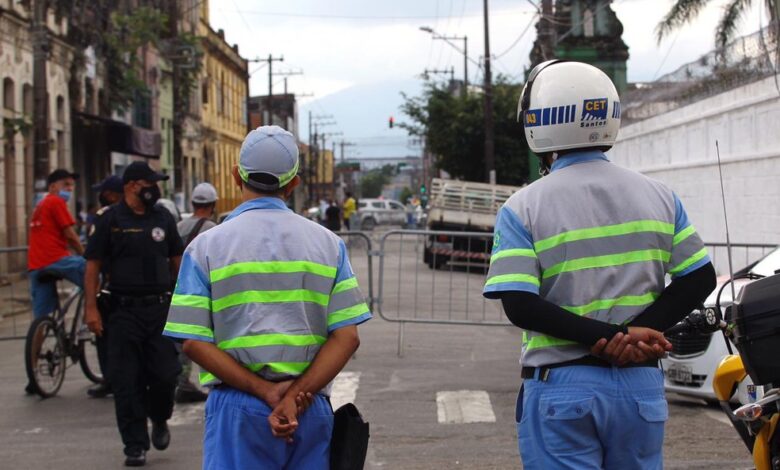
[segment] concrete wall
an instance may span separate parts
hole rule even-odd
[[[691,219],[706,242],[725,242],[724,221],[715,145],[716,138],[719,142],[732,242],[780,244],[780,91],[773,78],[768,78],[627,126],[620,130],[618,142],[608,154],[613,162],[641,172],[670,186],[682,200]]]

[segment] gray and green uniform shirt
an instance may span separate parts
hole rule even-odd
[[[515,193],[499,211],[496,222],[493,249],[484,294],[487,298],[499,298],[501,292],[516,291],[531,292],[575,314],[614,324],[627,324],[654,302],[665,288],[665,275],[683,276],[710,262],[708,254],[676,195],[663,184],[609,162],[601,151],[571,153],[555,161],[549,175]],[[531,331],[524,331],[522,365],[537,367],[575,359],[589,354],[589,347]]]
[[[295,214],[280,199],[269,197],[255,199],[242,204],[220,225],[196,237],[184,253],[177,283],[163,335],[180,339],[192,339],[214,343],[244,366],[265,379],[275,381],[297,377],[306,371],[330,333],[339,328],[368,321],[371,315],[350,265],[344,241],[323,227]],[[209,372],[201,372],[199,381],[204,385],[214,385],[221,382]]]

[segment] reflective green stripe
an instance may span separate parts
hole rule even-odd
[[[551,347],[556,346],[573,345],[578,343],[573,341],[561,339],[555,337],[547,336],[535,336],[530,338],[526,344],[526,351],[530,350]]]
[[[632,263],[650,261],[659,261],[668,262],[671,256],[668,251],[657,249],[651,249],[647,250],[643,250],[627,252],[610,255],[606,255],[568,260],[557,264],[543,271],[543,280],[565,272],[578,271],[578,270],[616,266]]]
[[[196,325],[185,324],[181,323],[167,322],[164,327],[164,331],[175,333],[188,334],[211,338],[215,337],[214,336],[213,331],[207,327]]]
[[[261,334],[263,335],[242,336],[219,342],[218,347],[222,350],[240,348],[247,348],[267,346],[303,346],[320,345],[325,343],[326,338],[318,335],[298,335],[276,334]]]
[[[171,306],[177,306],[199,308],[209,310],[211,301],[208,297],[195,295],[179,294],[173,294],[171,301]]]
[[[347,279],[336,284],[333,289],[332,294],[336,294],[345,291],[358,287],[358,283],[356,277],[351,278]]]
[[[534,243],[536,254],[565,243],[581,240],[622,235],[641,232],[657,232],[671,235],[674,234],[674,224],[653,220],[639,220],[620,224],[579,229],[565,232]]]
[[[282,374],[297,375],[302,375],[311,363],[309,362],[274,362],[272,363],[241,364],[246,368],[254,372],[257,372],[267,366],[271,371]],[[200,372],[199,377],[200,384],[205,384],[219,379],[209,372]]]
[[[501,275],[493,276],[486,281],[485,286],[488,286],[496,284],[503,283],[519,282],[528,283],[536,286],[540,286],[540,281],[536,276],[525,274],[505,274]]]
[[[673,242],[673,246],[677,245],[683,241],[696,232],[694,226],[690,225],[678,233],[674,235]]]
[[[683,271],[689,267],[702,259],[707,256],[707,252],[706,248],[702,248],[694,254],[681,263],[676,266],[669,271],[670,274],[676,274]]]
[[[598,299],[584,305],[578,306],[564,306],[561,308],[581,316],[596,311],[610,309],[616,306],[642,306],[651,304],[658,298],[659,294],[651,292],[643,295],[631,296],[623,296],[618,298],[606,299]]]
[[[212,311],[216,313],[227,308],[239,305],[254,303],[279,303],[302,302],[309,302],[324,306],[328,306],[330,295],[303,289],[296,290],[272,291],[259,291],[261,290],[237,292],[212,301]]]
[[[508,250],[503,250],[496,253],[491,256],[490,261],[491,265],[495,261],[503,258],[512,257],[525,257],[536,258],[536,253],[531,249],[506,249]]]
[[[217,282],[233,276],[244,274],[263,274],[286,273],[306,272],[330,278],[335,278],[337,268],[321,264],[308,261],[266,261],[264,262],[244,262],[236,263],[214,270],[210,272],[210,278],[211,282]]]
[[[361,303],[350,307],[339,310],[328,314],[328,326],[332,326],[334,324],[357,317],[370,311],[366,303]]]

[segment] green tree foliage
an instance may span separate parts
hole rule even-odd
[[[473,181],[485,181],[484,146],[484,129],[483,125],[484,107],[482,94],[471,93],[464,97],[454,95],[443,86],[428,82],[421,96],[411,98],[405,95],[402,110],[412,122],[399,124],[413,135],[424,137],[428,150],[434,155],[437,168],[445,170],[455,178]],[[508,83],[500,76],[494,88],[495,155],[497,182],[501,184],[521,185],[527,181],[528,171],[528,151],[522,127],[516,120],[516,112],[521,86]]]
[[[671,33],[696,19],[700,13],[713,0],[676,0],[661,22],[656,26],[656,35],[659,42]],[[723,11],[715,32],[716,46],[721,49],[734,39],[740,19],[757,0],[731,0],[723,7]],[[775,32],[779,26],[777,22],[780,14],[780,0],[761,0],[769,15],[770,24],[774,24]]]
[[[362,176],[360,182],[360,194],[362,198],[375,198],[380,196],[385,185],[390,181],[392,172],[392,166],[387,164],[384,168],[371,170]],[[390,170],[386,170],[389,165]]]
[[[402,190],[400,194],[400,198],[399,198],[402,203],[406,203],[414,194],[410,188],[406,186],[402,189]]]

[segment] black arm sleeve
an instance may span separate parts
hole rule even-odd
[[[659,298],[631,322],[628,326],[635,326],[648,327],[660,331],[664,331],[681,320],[693,310],[699,306],[716,287],[716,274],[712,263],[707,264],[684,276],[676,278],[664,289]]]
[[[543,299],[536,294],[525,292],[505,292],[500,296],[506,317],[515,325],[521,328],[564,339],[577,342],[590,347],[603,337],[609,340],[616,334],[620,332],[627,332],[627,327],[620,325],[614,325],[604,322],[579,316]]]

